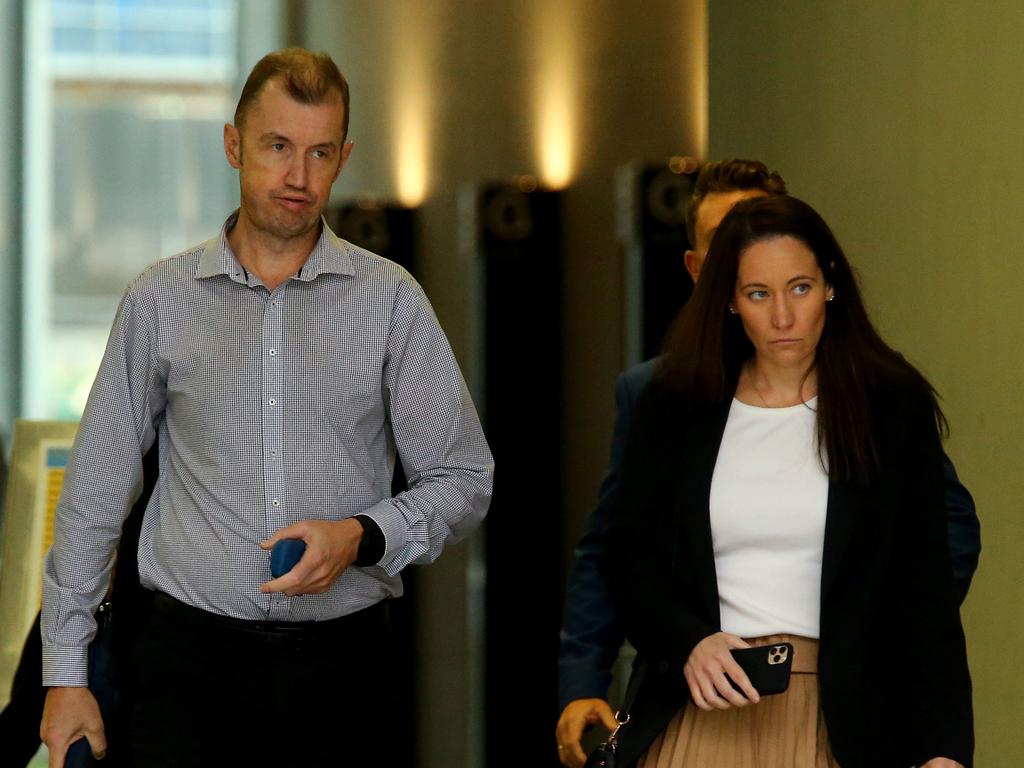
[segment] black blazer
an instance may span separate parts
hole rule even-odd
[[[953,590],[943,499],[942,454],[934,419],[925,397],[894,387],[878,390],[872,400],[872,427],[882,469],[870,484],[829,483],[821,591],[819,678],[821,702],[834,756],[843,768],[906,768],[943,755],[971,767],[973,751],[971,689],[964,638]],[[730,404],[689,406],[656,382],[640,397],[623,464],[622,491],[613,510],[605,574],[627,636],[649,667],[620,742],[624,764],[639,756],[690,696],[681,670],[697,642],[720,629],[719,602],[709,514],[710,483]]]

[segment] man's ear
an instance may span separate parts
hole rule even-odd
[[[230,166],[236,169],[241,168],[241,143],[240,134],[238,130],[234,125],[225,123],[223,133],[224,149],[227,160]]]
[[[346,141],[342,147],[339,164],[334,179],[336,180],[342,169],[348,160],[354,147],[354,141]]]
[[[688,249],[684,255],[684,264],[686,269],[695,284],[698,279],[704,263],[704,257],[692,249]]]

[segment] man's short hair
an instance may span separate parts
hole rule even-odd
[[[254,66],[244,85],[235,110],[234,123],[240,129],[247,112],[268,80],[279,79],[291,98],[303,104],[319,105],[329,99],[332,92],[337,92],[341,99],[343,107],[343,141],[347,138],[350,100],[348,83],[329,55],[323,52],[314,52],[298,47],[289,47],[266,55]]]
[[[700,171],[692,194],[687,203],[686,214],[687,232],[691,248],[696,246],[696,222],[698,210],[704,199],[710,194],[752,190],[760,190],[771,196],[788,194],[785,182],[779,173],[770,171],[764,163],[754,160],[730,159],[706,163]]]

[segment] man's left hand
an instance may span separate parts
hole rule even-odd
[[[318,594],[327,591],[344,570],[355,561],[363,534],[363,528],[359,521],[351,518],[340,521],[300,521],[279,530],[269,539],[259,544],[263,550],[270,550],[279,540],[290,539],[302,540],[306,545],[306,549],[300,560],[288,573],[261,585],[261,593],[279,592],[291,597],[304,594]]]

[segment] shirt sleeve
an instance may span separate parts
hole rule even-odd
[[[130,288],[119,306],[103,358],[78,429],[55,518],[54,543],[44,562],[42,636],[44,686],[85,686],[87,682],[87,650],[96,630],[94,614],[108,587],[114,552],[121,534],[122,524],[142,484],[142,457],[155,438],[154,419],[163,409],[165,394],[154,366],[152,316],[142,309],[143,300]]]
[[[954,585],[958,602],[962,603],[966,597],[975,571],[977,567],[981,550],[980,525],[972,496],[964,485],[960,482],[955,469],[948,455],[943,454],[943,472],[949,544],[953,567]]]
[[[409,489],[364,511],[379,526],[385,537],[384,555],[379,564],[391,576],[412,562],[425,563],[434,561],[447,543],[460,540],[478,525],[486,513],[491,497],[494,463],[473,404],[449,344],[421,288],[410,277],[399,284],[386,348],[383,382],[384,400],[398,453],[409,482]]]

